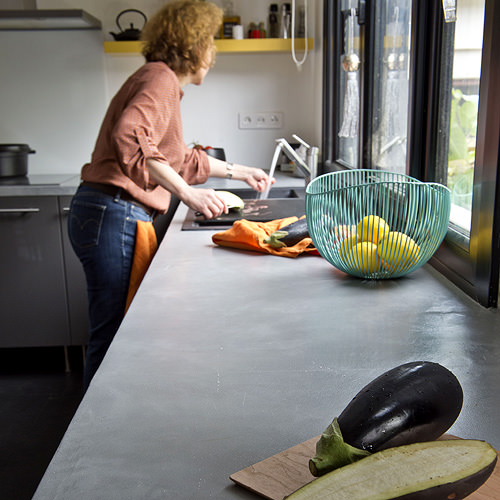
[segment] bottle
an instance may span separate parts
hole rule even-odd
[[[280,37],[285,39],[291,36],[290,32],[291,16],[291,7],[290,3],[284,3],[281,7],[281,14],[280,33]]]
[[[268,36],[271,38],[279,38],[279,31],[278,8],[278,4],[270,4],[270,9],[268,19]]]
[[[257,38],[257,27],[256,23],[252,22],[249,25],[248,34],[248,38]]]
[[[220,39],[232,39],[232,28],[233,26],[241,24],[240,16],[235,15],[233,12],[233,0],[225,0],[223,8],[224,12],[223,21],[220,32]]]

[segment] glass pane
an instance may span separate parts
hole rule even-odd
[[[377,23],[376,44],[375,50],[376,58],[374,85],[374,98],[372,156],[374,167],[402,174],[406,173],[407,129],[408,125],[409,71],[410,26],[411,18],[411,0],[389,0],[385,2],[378,2],[376,9]]]
[[[358,1],[342,0],[341,7],[344,30],[343,44],[344,48],[341,60],[342,64],[339,95],[342,96],[339,106],[339,131],[337,129],[339,150],[339,159],[349,167],[358,168],[359,133],[360,113],[360,52],[359,48],[360,30],[357,18],[353,11],[357,5]]]
[[[457,19],[455,29],[453,53],[453,73],[451,87],[451,101],[447,177],[447,184],[452,192],[452,203],[451,222],[466,231],[470,231],[475,153],[477,120],[482,49],[484,18],[484,0],[460,0],[457,4]]]

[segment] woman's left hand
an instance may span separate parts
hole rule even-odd
[[[245,178],[245,182],[256,191],[260,192],[264,192],[268,185],[274,184],[275,180],[274,178],[270,178],[266,173],[266,172],[261,169],[249,167],[247,171],[247,177]]]
[[[246,182],[254,190],[261,192],[265,191],[267,187],[275,183],[275,179],[269,177],[265,171],[259,168],[256,168],[234,163],[235,164],[229,163],[207,155],[210,167],[210,175],[215,177],[226,178],[230,178]]]

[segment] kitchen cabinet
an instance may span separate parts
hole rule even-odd
[[[3,243],[0,247],[0,271],[2,278],[0,294],[0,312],[2,324],[0,331],[0,347],[62,346],[84,344],[87,329],[85,288],[74,256],[67,240],[64,221],[61,216],[61,208],[70,197],[44,196],[0,196],[0,228]]]
[[[289,52],[291,49],[291,39],[271,38],[263,39],[251,39],[235,40],[231,39],[215,41],[218,53],[249,53],[260,52],[264,53],[269,52]],[[104,41],[104,52],[110,54],[139,54],[141,51],[141,42],[137,41]],[[301,51],[305,49],[306,39],[298,37],[295,41],[295,49]],[[314,38],[307,38],[308,51],[314,48]]]
[[[0,310],[2,321],[0,340],[0,347],[16,347],[66,345],[70,343],[69,327],[65,301],[65,287],[61,238],[56,197],[26,196],[28,197],[8,197],[0,198],[0,224],[2,236],[2,244],[0,248],[0,265],[2,280],[0,295]]]

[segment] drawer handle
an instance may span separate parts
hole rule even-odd
[[[0,209],[0,213],[5,214],[13,214],[20,213],[18,214],[36,213],[40,212],[40,208],[8,208],[4,209]]]

